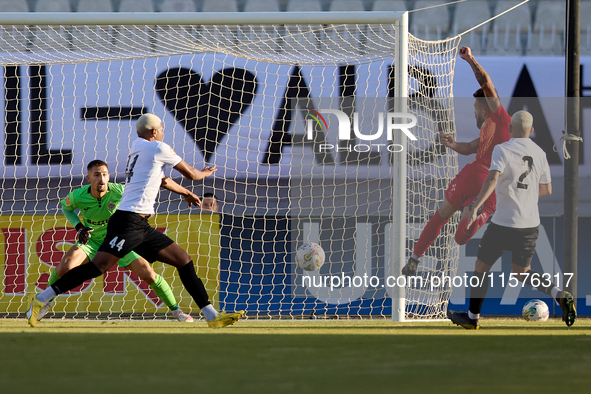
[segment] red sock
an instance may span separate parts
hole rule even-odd
[[[422,232],[414,248],[413,252],[416,256],[421,257],[425,253],[428,248],[435,240],[438,236],[441,229],[448,221],[443,219],[437,211],[435,214],[429,221]]]
[[[470,218],[467,218],[461,221],[455,234],[454,239],[459,245],[463,245],[467,243],[474,235],[482,225],[486,222],[488,218],[486,214],[481,214],[473,224],[467,229],[467,224]]]

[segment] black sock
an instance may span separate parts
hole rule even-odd
[[[54,291],[59,294],[69,291],[88,280],[102,275],[102,273],[91,261],[89,263],[76,267],[69,271],[53,284],[51,286]]]
[[[210,304],[207,292],[204,286],[202,281],[197,277],[194,266],[193,261],[191,261],[183,267],[178,268],[179,275],[182,282],[185,288],[192,297],[197,304],[201,309]]]
[[[473,276],[479,279],[478,284],[479,282],[480,286],[471,287],[470,302],[469,307],[469,311],[474,314],[479,314],[481,310],[484,299],[485,299],[488,288],[488,278],[486,277],[487,273],[479,272],[474,271]],[[470,283],[476,285],[476,280],[471,280]]]
[[[551,291],[556,286],[552,283],[551,278],[549,279],[543,278],[541,273],[532,270],[528,270],[525,274],[529,274],[523,283],[531,286],[535,289],[544,293],[552,297]],[[533,281],[539,286],[535,286],[532,282]]]

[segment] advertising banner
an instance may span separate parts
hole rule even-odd
[[[22,308],[27,304],[28,295],[38,292],[46,288],[50,270],[58,265],[65,252],[76,242],[77,233],[63,217],[35,215],[0,216],[0,238],[2,250],[0,257],[0,312],[23,312]],[[59,296],[52,310],[57,313],[112,313],[117,315],[140,310],[144,312],[168,312],[168,308],[158,298],[149,285],[144,282],[134,273],[115,265],[104,275],[86,282],[70,292]],[[217,304],[218,297],[219,259],[219,215],[202,214],[204,215],[159,215],[150,219],[150,223],[158,230],[168,235],[189,253],[195,265],[197,274],[203,281],[213,304]],[[153,266],[154,270],[168,281],[177,300],[185,312],[198,309],[189,295],[184,289],[175,268],[156,261]]]

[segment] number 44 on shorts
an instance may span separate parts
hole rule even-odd
[[[109,243],[109,244],[111,247],[112,248],[117,248],[119,252],[122,248],[125,242],[125,239],[120,240],[117,244],[118,237],[116,235]]]

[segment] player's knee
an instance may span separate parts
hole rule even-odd
[[[178,266],[181,267],[186,265],[192,263],[192,260],[190,256],[188,255],[184,258],[179,260],[180,262]]]
[[[108,269],[109,268],[105,265],[107,264],[95,264],[96,267],[104,274]]]
[[[175,243],[171,244],[171,245],[159,252],[158,257],[159,260],[178,268],[182,267],[192,261],[192,259],[188,253],[178,245]]]
[[[477,258],[477,260],[475,264],[475,271],[478,272],[484,273],[488,273],[492,267],[492,265],[487,264],[481,260]]]
[[[98,251],[93,258],[91,263],[95,265],[102,273],[104,273],[119,261],[121,258],[106,252]]]
[[[143,281],[150,285],[151,284],[155,282],[157,278],[157,273],[152,270],[148,271],[145,271],[138,275],[142,281]]]
[[[458,245],[465,245],[469,241],[471,237],[467,237],[463,231],[458,230],[455,235],[454,237],[455,241]]]
[[[71,269],[69,268],[67,268],[61,265],[58,265],[55,270],[57,276],[61,278],[66,273]]]
[[[175,253],[173,257],[173,265],[177,267],[181,267],[184,266],[192,261],[191,257],[182,249],[177,252],[179,253]]]
[[[472,236],[475,231],[471,231],[472,229],[467,227],[468,219],[463,219],[460,223],[458,227],[454,236],[454,239],[457,244],[462,245],[466,244],[472,237]],[[475,225],[471,226],[474,227]]]
[[[117,260],[116,259],[113,263],[109,260],[103,260],[95,261],[93,260],[92,262],[103,274],[117,262]]]

